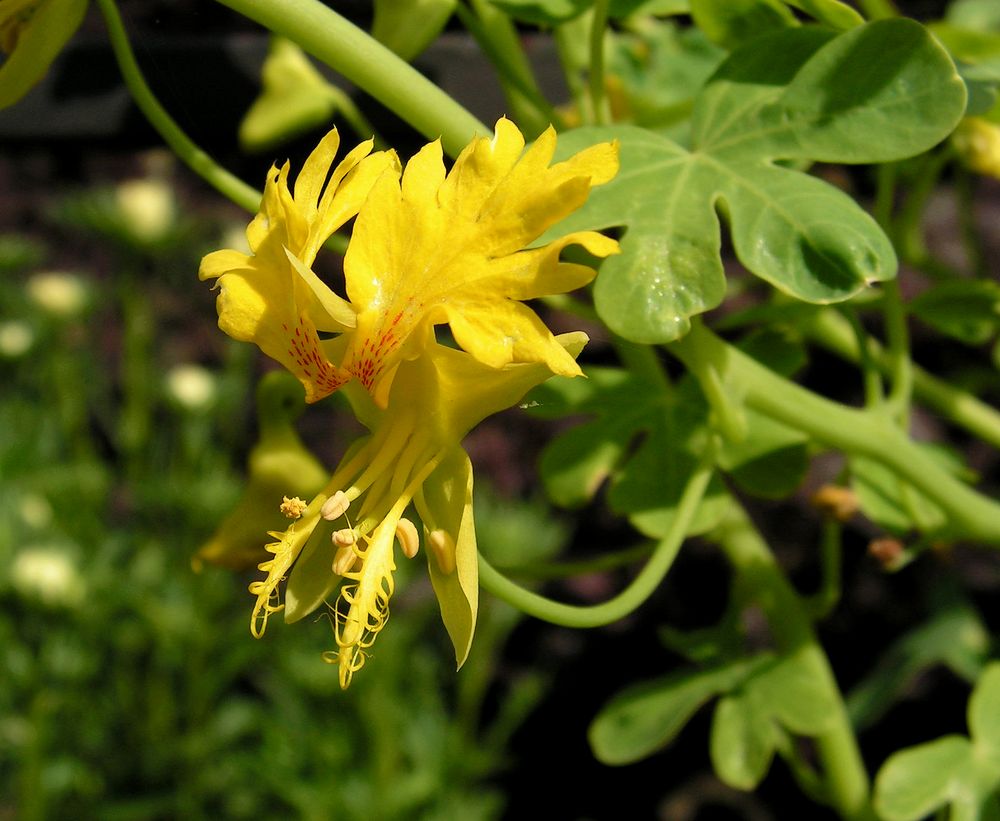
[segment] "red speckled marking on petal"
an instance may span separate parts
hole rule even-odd
[[[312,323],[305,316],[300,316],[297,326],[289,337],[288,357],[299,366],[291,371],[305,383],[307,402],[314,402],[335,391],[351,378],[351,374],[335,367],[323,356],[319,348],[319,338]],[[283,329],[288,332],[288,326],[283,324]]]

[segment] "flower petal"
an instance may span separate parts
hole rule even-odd
[[[430,576],[439,604],[443,621],[454,646],[458,668],[463,665],[471,648],[478,611],[478,559],[472,502],[473,478],[471,463],[465,451],[457,446],[439,465],[423,485],[422,501],[417,506],[425,522],[425,542],[432,530],[444,530],[455,544],[454,569],[446,573],[430,550],[426,550]]]
[[[87,10],[87,0],[38,0],[30,3],[8,2],[0,11],[0,31],[4,47],[12,49],[0,63],[0,109],[6,108],[21,99],[45,74],[49,67],[80,25]],[[13,18],[27,11],[31,16],[25,23]]]
[[[523,138],[512,122],[499,120],[494,138],[474,140],[444,177],[440,146],[433,142],[410,160],[400,182],[386,174],[379,178],[358,217],[345,261],[348,297],[358,313],[358,324],[342,366],[356,375],[383,405],[400,362],[418,355],[431,340],[431,326],[449,322],[459,344],[491,367],[530,361],[547,363],[556,373],[573,374],[580,372],[537,317],[515,301],[577,288],[594,277],[592,268],[560,262],[557,256],[568,244],[581,244],[595,257],[617,252],[617,242],[591,232],[579,232],[529,252],[520,250],[584,201],[594,180],[607,180],[617,169],[617,147],[609,142],[549,167],[557,136],[550,128],[525,152]]]

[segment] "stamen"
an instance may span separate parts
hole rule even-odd
[[[339,547],[345,547],[355,544],[357,540],[357,532],[352,528],[339,529],[332,534],[332,542]]]
[[[344,514],[348,509],[350,505],[350,501],[344,491],[338,490],[323,503],[320,513],[323,519],[330,521],[335,520]]]
[[[415,557],[419,548],[419,538],[417,530],[413,522],[406,518],[400,518],[396,526],[395,535],[405,556],[411,559]]]
[[[340,546],[335,555],[332,566],[332,571],[337,575],[342,576],[347,574],[353,569],[358,557],[352,544]]]
[[[303,512],[307,506],[307,503],[299,497],[290,497],[284,496],[280,508],[280,512],[286,517],[290,519],[297,519],[301,517]]]
[[[443,574],[450,575],[456,569],[456,548],[453,537],[445,530],[438,529],[431,532],[427,541],[430,551],[434,556],[439,568]]]

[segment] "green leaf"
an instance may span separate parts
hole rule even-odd
[[[458,0],[374,0],[374,14],[371,32],[372,36],[403,59],[409,61],[417,56],[440,34],[455,8]]]
[[[945,665],[956,674],[972,682],[980,675],[990,646],[990,635],[976,610],[962,598],[950,593],[944,601],[937,606],[927,621],[905,634],[886,650],[877,665],[847,696],[847,706],[852,725],[860,729],[871,726],[900,698],[910,691],[913,682],[920,673],[937,664]]]
[[[763,710],[752,692],[741,691],[721,698],[715,709],[710,734],[710,754],[713,767],[720,780],[733,788],[748,791],[755,789],[769,769],[780,734],[767,711]]]
[[[838,706],[830,690],[816,675],[816,667],[808,655],[812,650],[804,648],[793,653],[774,658],[757,666],[743,682],[739,690],[720,700],[714,716],[711,735],[711,755],[714,767],[721,780],[737,789],[750,790],[756,787],[768,770],[775,748],[782,742],[783,728],[799,735],[814,736],[823,732],[836,718]]]
[[[1000,32],[1000,6],[993,0],[955,0],[949,3],[945,19],[950,23],[972,29],[989,30]]]
[[[596,142],[617,138],[621,145],[621,171],[616,179],[596,189],[584,207],[559,225],[561,230],[624,228],[620,254],[604,262],[594,290],[598,313],[615,332],[637,342],[656,343],[674,340],[688,331],[690,318],[720,304],[726,292],[717,209],[728,216],[735,253],[745,267],[789,295],[808,302],[825,303],[847,299],[873,282],[894,277],[897,264],[893,248],[876,223],[849,196],[816,178],[775,164],[779,160],[868,163],[899,159],[929,148],[948,135],[964,111],[966,91],[948,55],[918,23],[899,19],[866,24],[840,35],[807,26],[762,37],[735,53],[718,70],[695,102],[692,152],[646,130],[624,127],[578,129],[561,137],[560,151],[568,155]]]
[[[807,447],[808,437],[801,433],[750,409],[746,409],[747,435],[741,442],[724,442],[720,450],[718,460],[719,467],[730,473],[734,481],[748,493],[765,498],[782,498],[796,489],[804,478],[809,462]]]
[[[968,723],[971,735],[977,747],[986,751],[1000,768],[1000,662],[993,662],[985,668],[970,698],[968,708]],[[1000,770],[996,779],[1000,782]]]
[[[609,7],[609,16],[614,20],[626,18],[634,14],[649,15],[660,17],[672,16],[690,13],[690,0],[610,0]]]
[[[1000,284],[987,280],[960,280],[941,283],[919,295],[910,303],[909,308],[913,315],[942,333],[972,345],[984,344],[992,338],[1000,327]]]
[[[322,124],[329,123],[334,113],[340,106],[344,93],[326,80],[299,46],[286,38],[274,36],[262,69],[262,91],[245,115],[239,127],[239,140],[242,147],[251,152],[264,151]]]
[[[711,43],[700,30],[694,27],[682,28],[667,21],[660,21],[655,25],[632,32],[615,32],[608,67],[609,74],[621,81],[627,117],[635,125],[661,130],[670,128],[669,136],[685,144],[689,143],[689,121],[696,94],[726,56],[725,51]]]
[[[847,30],[863,24],[865,19],[854,9],[840,0],[786,0],[788,4],[809,14],[819,22],[838,30]]]
[[[963,772],[972,766],[972,747],[968,740],[962,736],[950,735],[928,743],[897,752],[888,759],[879,772],[875,785],[875,806],[880,818],[886,821],[915,821],[924,817],[946,803],[952,794],[955,782],[960,781]]]
[[[548,495],[563,506],[579,506],[589,501],[606,480],[610,480],[608,502],[614,511],[625,516],[644,534],[660,538],[669,528],[674,512],[705,443],[705,408],[695,385],[689,381],[673,392],[616,368],[587,368],[587,380],[551,380],[530,394],[529,405],[540,415],[588,414],[596,418],[560,435],[541,453],[540,470]],[[713,479],[689,532],[701,533],[716,523],[727,505],[725,492],[717,477]]]
[[[602,709],[589,728],[588,737],[595,756],[603,763],[613,765],[627,764],[644,758],[669,744],[696,711],[711,698],[737,687],[760,660],[742,660],[700,672],[686,671],[630,687],[617,695]]]
[[[744,683],[744,689],[751,690],[755,693],[760,708],[794,733],[810,736],[821,734],[835,720],[838,705],[829,688],[817,677],[816,668],[809,655],[813,652],[808,648],[803,648],[780,657],[771,664],[760,668]]]
[[[795,17],[781,0],[691,0],[691,15],[698,28],[713,42],[727,49],[732,49],[774,30],[800,25]]]
[[[997,788],[1000,784],[1000,663],[994,662],[985,668],[969,700],[968,722],[973,740],[953,735],[901,751],[890,757],[878,775],[875,786],[875,803],[880,815],[888,821],[908,821],[922,817],[948,801],[951,805],[950,818],[972,821],[996,821],[1000,816]]]

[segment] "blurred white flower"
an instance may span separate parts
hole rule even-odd
[[[89,289],[83,278],[75,274],[58,271],[51,271],[34,275],[28,281],[26,287],[29,298],[41,309],[57,317],[68,318],[79,315],[86,307],[89,297]]]
[[[154,244],[167,236],[174,226],[177,213],[177,206],[173,191],[167,183],[157,178],[140,178],[121,183],[116,190],[117,203],[120,210],[124,226],[140,243]]]
[[[35,339],[34,331],[28,323],[20,320],[13,320],[0,323],[0,356],[12,359],[20,357],[33,346]]]
[[[212,372],[202,366],[194,364],[184,364],[173,367],[166,375],[166,389],[169,396],[184,409],[190,411],[201,411],[207,409],[214,402],[217,391],[216,379]]]
[[[11,567],[11,581],[16,590],[23,596],[36,599],[49,606],[74,605],[82,601],[84,597],[84,583],[74,563],[63,549],[39,546],[25,548],[15,558]]]

